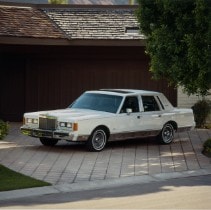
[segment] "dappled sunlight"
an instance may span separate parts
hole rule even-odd
[[[20,145],[16,142],[10,142],[4,141],[0,141],[0,150],[4,149],[17,148],[29,147],[33,147],[35,146],[31,144],[29,145]]]
[[[18,144],[13,142],[1,141],[0,142],[0,150],[3,149],[5,149],[15,147],[17,146],[18,148]]]
[[[53,147],[43,146],[38,139],[21,135],[17,123],[13,129],[11,122],[11,127],[9,135],[2,141],[0,141],[0,162],[5,165],[22,173],[39,179],[48,181],[53,184],[62,183],[69,183],[85,181],[106,180],[116,178],[139,176],[173,172],[192,170],[210,167],[210,160],[201,154],[202,142],[196,139],[196,135],[189,134],[184,132],[176,134],[176,140],[169,145],[160,145],[155,138],[150,138],[130,140],[115,142],[109,142],[107,146],[103,151],[92,153],[87,151],[84,143],[60,141]],[[206,135],[200,129],[200,135]]]
[[[163,157],[168,157],[172,156],[172,153],[170,152],[162,152],[160,156]]]
[[[190,139],[188,138],[180,138],[179,140],[182,144],[185,143],[189,143],[190,141]]]

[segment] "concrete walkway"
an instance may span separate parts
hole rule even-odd
[[[203,142],[207,139],[211,137],[211,130],[196,130],[189,132],[177,133],[174,142],[170,145],[159,145],[155,139],[140,139],[109,143],[103,152],[96,153],[88,152],[83,144],[73,143],[62,141],[58,143],[55,147],[48,147],[42,146],[38,139],[33,138],[22,135],[19,130],[21,123],[10,123],[10,134],[2,141],[0,141],[0,163],[14,170],[26,175],[54,184],[53,191],[61,186],[65,186],[74,189],[74,186],[83,187],[89,183],[99,183],[102,181],[107,184],[113,180],[118,184],[118,180],[130,180],[126,178],[133,178],[133,180],[144,180],[148,177],[155,178],[165,177],[169,178],[173,177],[183,177],[189,175],[201,175],[211,173],[211,159],[201,154]]]

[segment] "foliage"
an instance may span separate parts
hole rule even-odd
[[[53,4],[67,4],[69,2],[66,0],[48,0],[48,3]]]
[[[203,145],[204,151],[204,152],[209,153],[211,154],[211,138],[210,138],[206,140]]]
[[[20,189],[35,187],[49,186],[50,185],[49,183],[38,180],[35,179],[21,174],[11,170],[7,168],[2,165],[0,165],[0,178],[1,182],[0,187],[0,191],[4,191]]]
[[[211,123],[206,123],[205,126],[206,129],[211,129]]]
[[[5,121],[0,120],[0,140],[4,138],[8,133],[9,126],[8,123],[4,122]]]
[[[135,0],[128,0],[128,4],[130,5],[134,5],[138,2]]]
[[[204,127],[206,120],[208,116],[211,111],[211,102],[207,100],[201,100],[196,103],[195,103],[193,107],[192,107],[196,123],[196,127]]]
[[[189,94],[196,94],[205,95],[211,86],[211,68],[209,51],[210,53],[210,31],[209,24],[211,24],[210,7],[209,0],[183,0],[138,0],[139,6],[137,11],[137,15],[140,25],[141,32],[147,37],[146,53],[151,57],[150,69],[155,79],[160,79],[164,78],[168,80],[171,85],[184,87],[184,91]]]

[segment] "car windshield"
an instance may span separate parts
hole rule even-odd
[[[88,109],[93,110],[102,111],[106,112],[115,113],[117,112],[122,100],[122,97],[120,96],[110,95],[94,93],[84,93],[71,105],[68,107],[71,108]]]

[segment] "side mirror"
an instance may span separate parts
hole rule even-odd
[[[126,111],[126,112],[129,116],[131,112],[132,114],[132,109],[131,108],[127,108]]]

